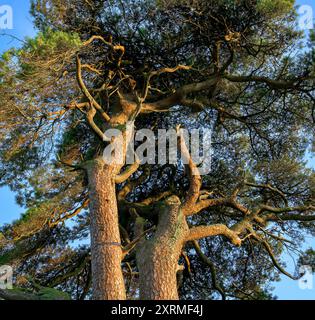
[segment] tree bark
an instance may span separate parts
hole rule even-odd
[[[140,277],[140,298],[144,300],[178,300],[177,273],[180,269],[178,262],[188,231],[188,226],[185,217],[180,211],[180,201],[175,195],[166,200],[160,208],[159,220],[156,232],[153,238],[149,240],[144,240],[140,245],[137,251],[137,261]]]
[[[93,299],[98,300],[122,300],[126,299],[125,285],[121,267],[122,253],[122,248],[120,243],[120,239],[115,181],[118,169],[115,165],[107,165],[104,160],[100,157],[88,163],[87,168],[89,188],[90,210],[91,252]]]

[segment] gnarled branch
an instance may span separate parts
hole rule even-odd
[[[100,128],[95,124],[94,119],[96,112],[95,108],[91,105],[89,110],[87,111],[86,116],[88,122],[90,126],[93,130],[100,138],[103,142],[104,140],[104,134]]]
[[[84,95],[89,101],[91,105],[92,106],[98,111],[99,111],[104,120],[108,122],[109,120],[110,122],[110,118],[107,114],[99,104],[94,98],[89,91],[86,86],[83,80],[82,75],[82,66],[81,61],[78,55],[76,56],[77,66],[77,70],[76,74],[77,78],[77,81],[81,90]]]
[[[179,138],[179,146],[181,153],[182,159],[186,166],[188,172],[190,183],[190,187],[188,191],[187,195],[181,207],[182,211],[184,215],[188,215],[193,209],[199,197],[200,190],[201,186],[201,177],[198,169],[196,165],[193,161],[190,155],[187,147],[185,141],[182,130],[178,126],[177,131]]]
[[[133,174],[137,171],[140,165],[140,161],[138,157],[136,157],[136,161],[131,165],[123,172],[116,176],[115,181],[116,184],[119,184],[124,182],[129,179],[132,175]]]

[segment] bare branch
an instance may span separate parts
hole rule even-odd
[[[278,262],[269,243],[265,240],[260,237],[257,233],[253,232],[252,233],[253,237],[258,241],[262,243],[270,257],[275,267],[282,273],[290,278],[297,281],[298,277],[295,277],[282,268],[280,264]]]
[[[99,74],[97,75],[102,75],[102,72],[91,65],[89,64],[85,64],[81,65],[81,67],[82,69],[86,69],[90,71]]]
[[[94,98],[89,91],[86,86],[83,80],[82,75],[82,66],[81,61],[78,55],[77,56],[76,58],[77,62],[77,80],[80,88],[85,97],[89,100],[90,104],[97,110],[98,110],[106,122],[110,121],[110,117],[107,114],[99,104]]]
[[[288,202],[286,198],[285,194],[278,189],[274,187],[273,187],[269,184],[258,184],[247,182],[245,182],[245,185],[252,187],[259,188],[263,188],[268,189],[273,192],[279,194],[282,198],[287,207],[288,203]]]
[[[314,79],[314,77],[302,77],[290,80],[276,80],[265,77],[256,76],[252,75],[246,76],[236,75],[232,75],[224,74],[223,77],[224,78],[232,82],[250,82],[263,83],[267,84],[270,88],[277,89],[293,89],[297,87],[297,85],[303,81],[310,80]]]
[[[259,209],[257,213],[258,214],[264,213],[265,212],[280,213],[299,212],[305,212],[310,211],[314,212],[315,210],[315,206],[311,205],[307,206],[289,207],[280,208],[276,207],[272,207],[268,205],[262,205]]]
[[[226,300],[226,296],[224,291],[218,283],[217,280],[216,276],[216,272],[215,267],[211,260],[203,253],[198,242],[195,240],[192,242],[194,246],[196,252],[203,262],[209,266],[211,273],[212,282],[213,288],[219,292],[222,298],[222,300]]]
[[[97,40],[101,41],[102,42],[107,46],[109,47],[114,51],[121,51],[121,55],[119,59],[119,65],[120,65],[123,54],[124,56],[125,51],[125,47],[121,45],[115,45],[110,41],[106,41],[102,36],[98,35],[93,35],[92,37],[83,43],[83,46],[87,46],[89,45],[93,42]]]

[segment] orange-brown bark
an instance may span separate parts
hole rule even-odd
[[[185,217],[180,211],[180,201],[175,195],[166,200],[160,209],[160,214],[159,221],[156,232],[153,238],[149,240],[145,240],[139,247],[137,253],[137,259],[140,277],[140,298],[147,300],[178,300],[177,277],[177,273],[179,269],[178,262],[181,253],[185,238],[188,232],[188,226],[186,222]]]
[[[115,180],[117,168],[105,164],[103,158],[98,158],[87,164],[87,168],[89,183],[90,211],[91,249],[91,254],[93,281],[93,299],[98,300],[124,300],[126,297],[124,281],[121,267],[122,251],[120,243],[120,238],[118,218],[118,212],[116,199]]]

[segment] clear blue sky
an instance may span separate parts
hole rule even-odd
[[[32,36],[36,33],[33,28],[31,18],[29,14],[30,0],[0,0],[0,5],[10,5],[13,9],[13,30],[0,30],[0,34],[6,33],[22,40],[26,36]],[[311,290],[301,290],[299,287],[297,282],[283,276],[282,281],[274,284],[275,289],[274,293],[281,299],[315,299],[315,277],[314,280],[314,288]],[[19,217],[19,215],[23,212],[23,208],[17,207],[15,200],[15,195],[6,187],[0,189],[0,224],[9,223],[13,220]],[[0,36],[0,53],[8,49],[13,46],[18,46],[20,42],[19,41],[7,36]],[[315,0],[300,0],[296,3],[303,5],[309,5],[313,7],[313,13],[315,17]],[[289,270],[293,271],[294,265],[289,257],[286,254],[285,258]],[[304,247],[315,247],[315,240],[308,238]],[[315,158],[309,160],[309,165],[315,168]]]

